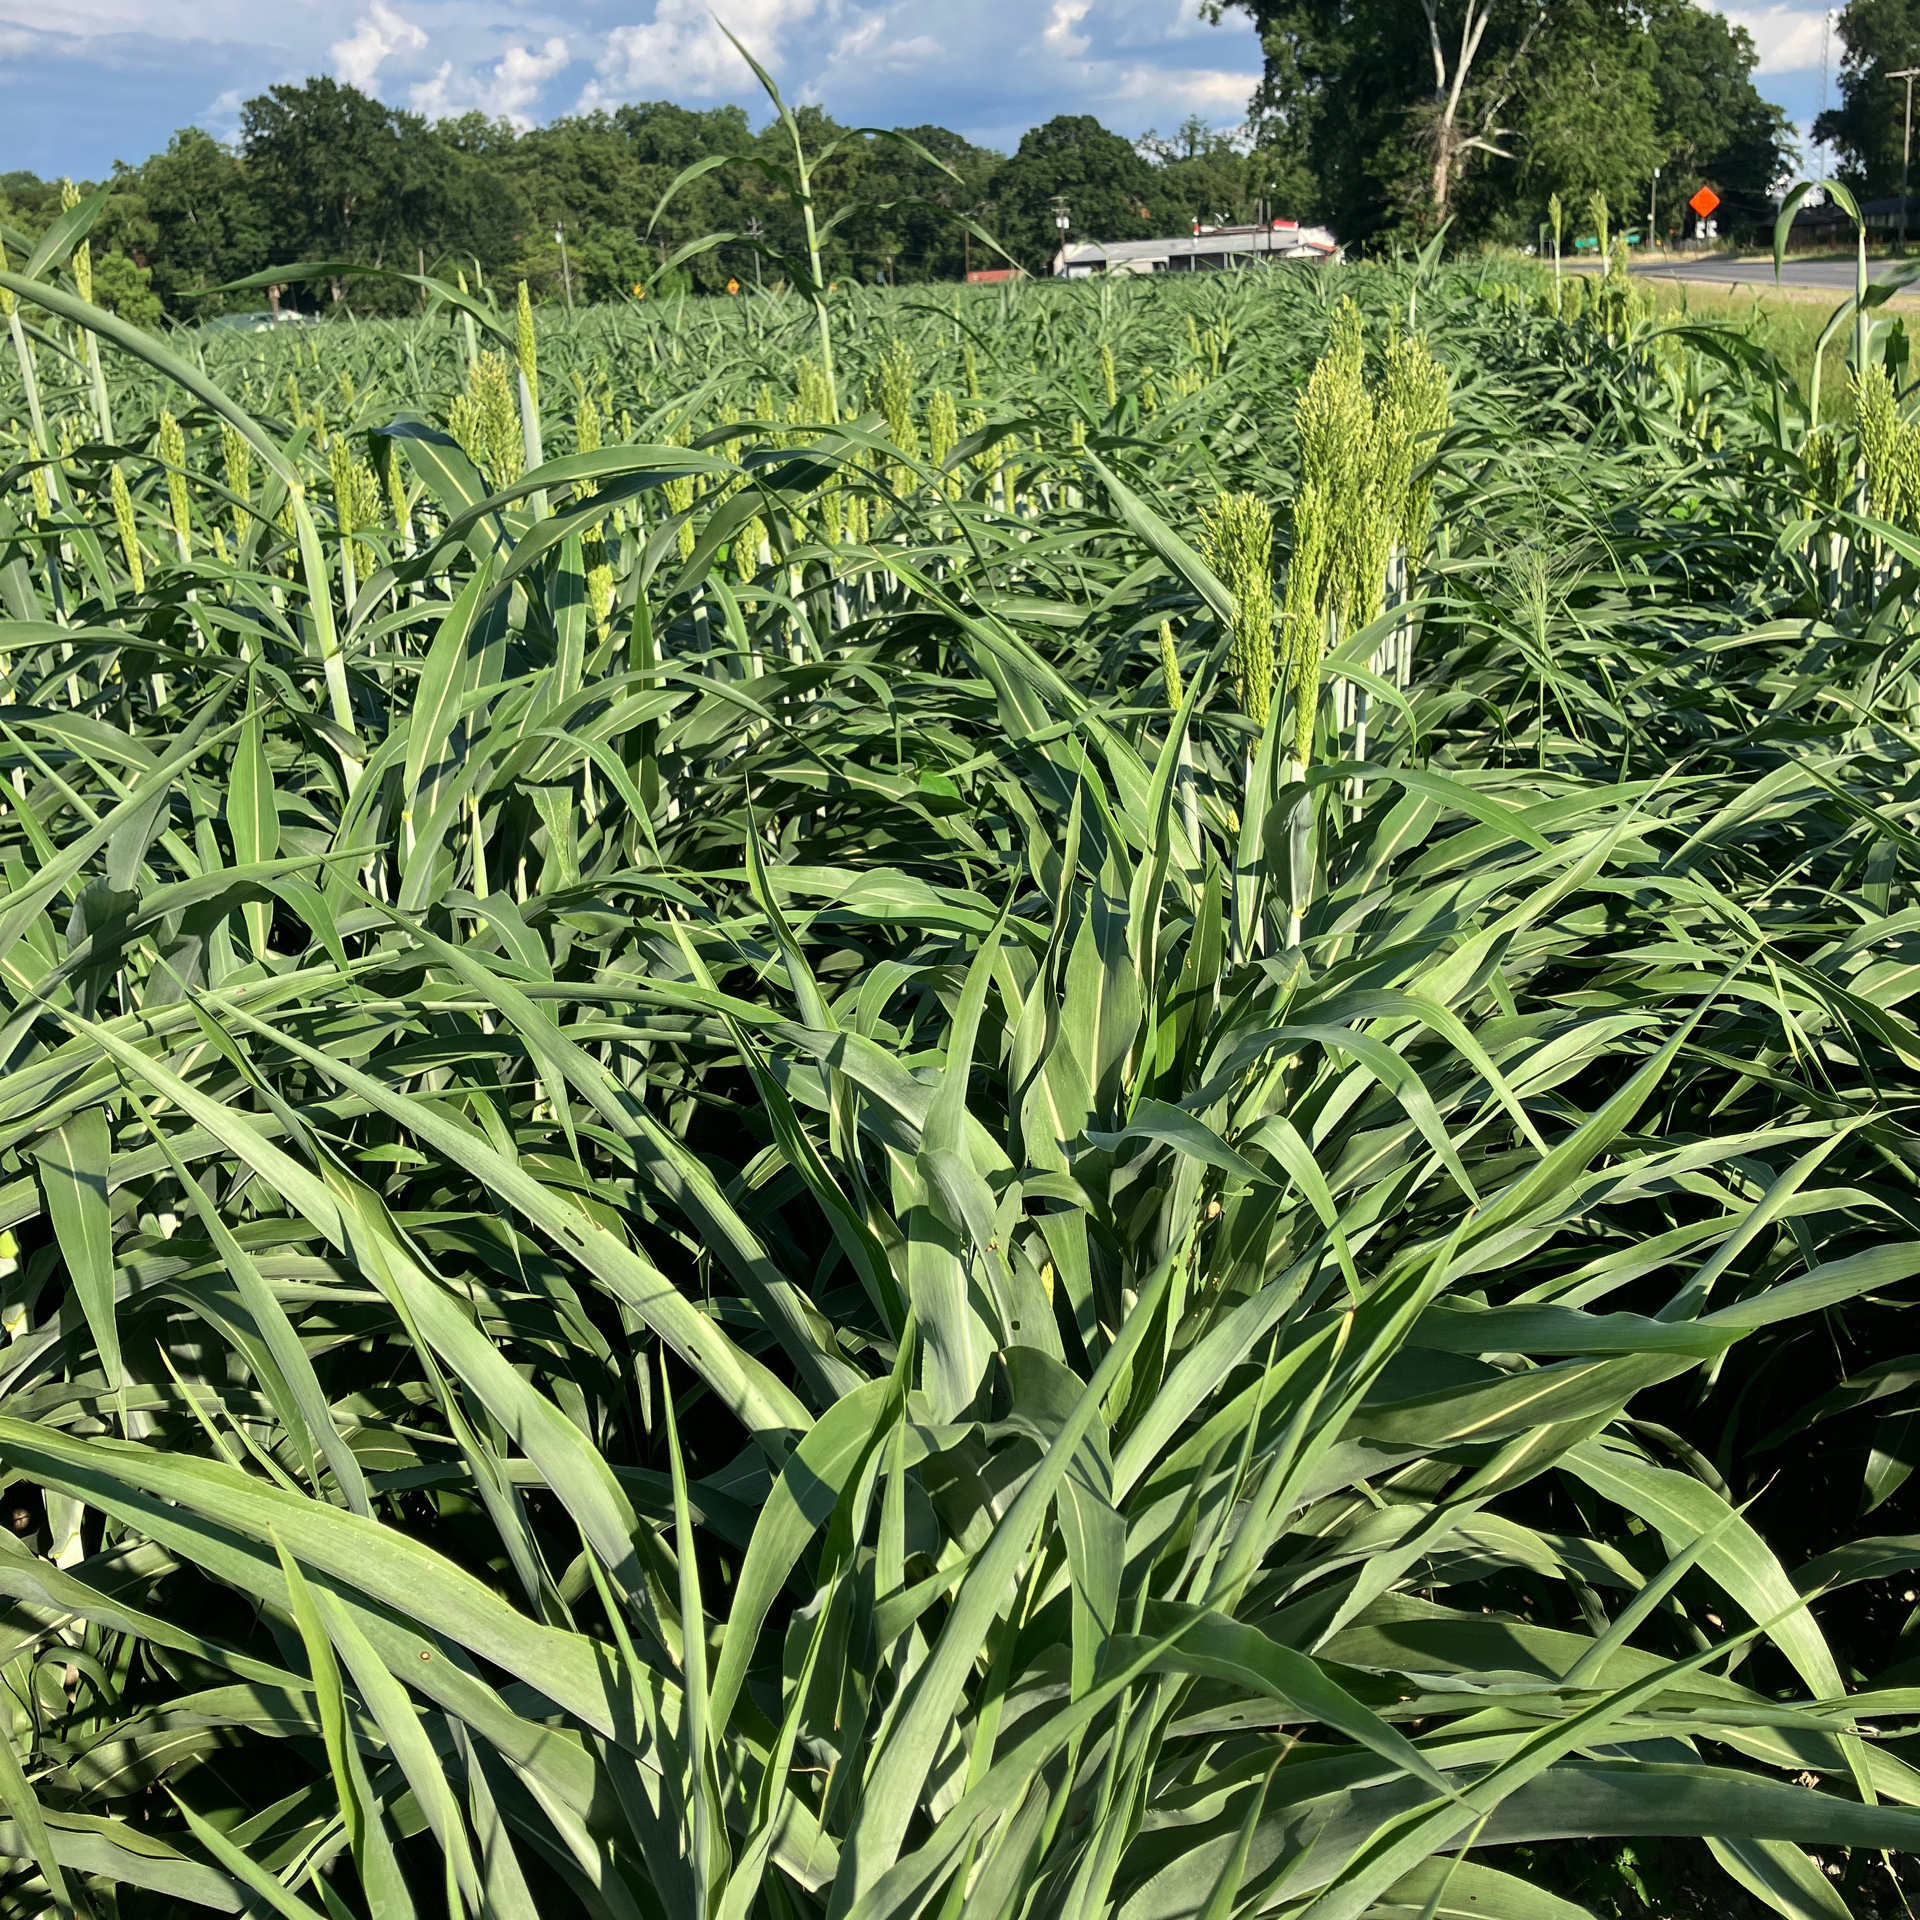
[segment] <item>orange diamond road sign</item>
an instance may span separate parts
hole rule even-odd
[[[1722,203],[1720,197],[1709,187],[1704,186],[1689,200],[1688,205],[1698,217],[1705,219],[1712,215]]]

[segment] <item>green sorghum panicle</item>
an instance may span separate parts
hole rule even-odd
[[[796,390],[801,419],[811,425],[833,424],[835,411],[832,393],[822,366],[811,358],[802,358],[796,366]]]
[[[448,429],[495,492],[513,484],[524,470],[524,441],[506,362],[495,352],[483,352],[470,368],[465,388],[452,402]]]
[[[1352,302],[1340,302],[1327,345],[1294,406],[1300,468],[1294,505],[1294,544],[1284,603],[1283,649],[1295,700],[1296,758],[1303,766],[1309,760],[1329,615],[1346,618],[1363,591],[1358,569],[1380,538],[1368,493],[1379,456],[1374,411],[1365,389],[1363,321]]]
[[[661,489],[665,505],[670,515],[689,515],[695,497],[695,476],[681,475],[664,482]],[[695,535],[690,519],[683,519],[677,533],[677,551],[683,561],[691,556],[695,543]],[[685,424],[667,431],[663,436],[665,444],[685,447],[692,436]]]
[[[1854,376],[1855,414],[1860,453],[1864,467],[1868,505],[1877,518],[1894,519],[1899,505],[1897,455],[1901,418],[1892,381],[1882,367],[1871,365]]]
[[[4,287],[0,287],[0,320],[10,321],[15,309],[15,302],[13,294]],[[11,263],[3,240],[0,240],[0,272],[11,271]]]
[[[1421,336],[1403,333],[1388,343],[1382,408],[1396,415],[1409,463],[1398,541],[1406,556],[1409,574],[1418,570],[1425,558],[1430,536],[1432,498],[1435,478],[1433,463],[1439,439],[1452,421],[1449,377]]]
[[[1355,377],[1358,398],[1353,410],[1350,454],[1345,464],[1333,519],[1337,555],[1332,576],[1337,614],[1350,631],[1362,628],[1378,617],[1384,605],[1385,587],[1394,549],[1401,544],[1407,516],[1419,423],[1407,401],[1411,398],[1394,379],[1391,369],[1377,398],[1367,392],[1363,372]]]
[[[134,593],[139,594],[145,591],[144,561],[138,538],[132,503],[124,474],[120,466],[116,464],[109,470],[109,488],[112,511],[122,550]]]
[[[959,434],[957,411],[951,394],[944,388],[936,388],[930,399],[928,409],[928,446],[930,458],[937,464],[944,464],[958,442]]]
[[[1894,383],[1881,366],[1870,366],[1854,383],[1856,425],[1865,483],[1867,509],[1874,517],[1909,530],[1920,529],[1920,428],[1906,418],[1900,407]]]
[[[1325,582],[1332,539],[1331,509],[1324,483],[1302,481],[1296,493],[1293,511],[1293,546],[1283,599],[1281,652],[1295,704],[1295,759],[1304,767],[1310,759],[1326,625]]]
[[[742,584],[751,583],[757,575],[761,545],[765,537],[765,529],[761,519],[756,515],[738,529],[732,539],[731,554],[736,575]]]
[[[1111,345],[1103,343],[1099,350],[1102,381],[1107,405],[1110,411],[1118,405],[1116,361]]]
[[[583,453],[599,451],[603,443],[603,424],[599,408],[587,390],[584,382],[576,374],[576,451]],[[587,490],[597,491],[597,486],[589,482]]]
[[[390,514],[396,528],[404,532],[408,528],[409,510],[405,473],[401,461],[398,442],[389,436],[377,441],[381,478],[387,497]]]
[[[1184,687],[1171,622],[1162,622],[1159,631],[1159,648],[1169,710],[1177,710],[1184,699]]]
[[[1272,561],[1272,515],[1264,499],[1249,493],[1222,492],[1204,518],[1206,555],[1227,589],[1232,603],[1232,629],[1227,668],[1240,707],[1254,726],[1264,728],[1271,710],[1275,673]]]
[[[1650,308],[1645,290],[1633,277],[1630,255],[1623,237],[1615,237],[1607,259],[1605,276],[1593,289],[1593,298],[1601,310],[1599,317],[1610,338],[1625,334]]]
[[[597,630],[603,637],[609,627],[615,596],[613,574],[604,532],[597,524],[582,536],[582,552],[589,608]]]
[[[965,437],[971,438],[983,432],[987,424],[987,419],[983,410],[976,408],[969,410],[963,423]],[[989,472],[996,460],[992,446],[982,445],[970,457],[971,463],[977,471],[984,473]]]
[[[336,522],[343,545],[351,541],[358,528],[357,511],[358,502],[351,475],[352,456],[344,438],[337,438],[329,451],[329,467],[334,496]]]
[[[231,506],[236,543],[244,542],[249,518],[246,505],[252,498],[251,466],[252,450],[244,436],[229,424],[222,430],[222,450],[225,481],[229,493],[236,497]]]
[[[333,481],[336,516],[343,545],[351,544],[357,579],[364,581],[374,568],[377,556],[371,546],[358,536],[379,521],[380,491],[373,471],[352,450],[348,435],[336,435],[329,449],[330,473]]]
[[[604,635],[609,625],[614,595],[611,566],[602,523],[595,521],[581,538],[589,606],[598,632]],[[576,449],[583,454],[598,451],[604,442],[601,411],[577,373],[575,377],[578,403],[576,422]],[[579,491],[584,498],[598,493],[598,482],[582,482]]]
[[[890,437],[897,448],[910,457],[919,452],[918,434],[913,417],[913,403],[915,395],[915,366],[911,349],[896,336],[880,357],[873,385],[874,396],[887,422]]]
[[[181,559],[191,558],[192,538],[190,494],[184,470],[186,453],[183,431],[170,411],[162,410],[158,431],[158,454],[165,468],[171,518]]]
[[[90,303],[93,296],[92,270],[90,241],[84,238],[75,246],[70,259],[70,265],[76,288],[81,299]],[[61,186],[61,207],[63,212],[70,211],[80,202],[81,194],[72,179],[63,179]]]
[[[516,343],[515,352],[518,371],[525,380],[528,393],[537,409],[538,403],[538,383],[537,352],[529,294],[526,284],[522,282],[519,287],[516,306]]]
[[[1323,576],[1313,582],[1316,609],[1342,611],[1353,587],[1342,562],[1348,543],[1341,539],[1374,458],[1373,410],[1365,389],[1363,321],[1352,301],[1341,301],[1326,346],[1295,403],[1295,419],[1299,450],[1299,497],[1316,504],[1326,523],[1326,539],[1302,541],[1296,526],[1296,567],[1302,553],[1320,552]],[[1303,636],[1291,635],[1288,642],[1297,648]]]
[[[1832,509],[1841,506],[1846,486],[1847,471],[1838,437],[1830,427],[1822,426],[1807,437],[1802,449],[1805,489],[1812,503],[1818,508]]]
[[[1597,190],[1590,195],[1588,209],[1596,230],[1599,256],[1604,266],[1610,264],[1609,249],[1610,210],[1607,197],[1604,192]]]

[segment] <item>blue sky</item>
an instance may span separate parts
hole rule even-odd
[[[281,0],[58,0],[0,0],[0,168],[101,177],[115,159],[138,161],[190,121],[230,135],[240,101],[276,82],[327,70],[395,103],[437,115],[477,107],[527,123],[602,103],[664,97],[690,104],[756,100],[752,79],[716,27],[706,0]],[[815,100],[849,123],[939,123],[1005,149],[1029,126],[1058,112],[1090,112],[1127,135],[1170,130],[1193,111],[1222,128],[1239,122],[1260,64],[1256,39],[1243,14],[1209,27],[1192,0],[718,0],[717,8],[795,98]],[[1822,11],[1782,1],[1726,9],[1751,29],[1762,54],[1761,86],[1804,126],[1819,104]]]

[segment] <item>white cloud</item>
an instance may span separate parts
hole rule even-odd
[[[872,58],[890,71],[900,72],[923,66],[943,58],[946,50],[939,41],[927,35],[919,35],[908,39],[881,43],[873,51]]]
[[[1752,34],[1759,56],[1758,72],[1764,74],[1818,70],[1821,63],[1825,11],[1774,3],[1762,8],[1726,8],[1726,17]],[[1831,54],[1836,60],[1842,49],[1835,34]]]
[[[588,108],[612,100],[671,97],[680,91],[705,96],[738,94],[743,80],[752,85],[751,72],[703,0],[657,0],[652,20],[615,28],[609,35],[581,105]],[[822,0],[734,0],[728,8],[728,24],[736,36],[778,78],[784,48],[793,31],[821,11]]]
[[[428,43],[428,34],[419,25],[401,16],[381,0],[375,0],[370,11],[360,17],[351,36],[335,42],[329,50],[337,75],[344,84],[364,90],[370,88],[382,64],[393,55],[423,51]]]
[[[557,35],[549,37],[537,52],[519,43],[510,44],[489,74],[457,73],[451,61],[444,61],[430,79],[411,88],[410,103],[415,110],[434,120],[475,108],[494,119],[505,119],[524,130],[535,122],[532,111],[547,83],[570,63],[571,55],[567,40]]]
[[[767,107],[749,68],[713,18],[716,11],[778,80],[789,100],[816,102],[847,124],[940,124],[1004,150],[1053,114],[1091,113],[1127,137],[1198,111],[1212,122],[1238,122],[1260,74],[1260,43],[1243,11],[1207,25],[1193,0],[652,0],[305,0],[277,6],[234,0],[0,0],[0,41],[27,43],[3,63],[9,151],[75,174],[159,148],[196,99],[213,101],[195,117],[227,132],[237,103],[279,82],[325,71],[431,113],[477,108],[524,123],[570,107],[667,98],[693,106],[739,101],[759,124]],[[1753,18],[1808,9],[1808,0],[1743,0]],[[81,66],[118,75],[110,94],[89,84]],[[183,107],[182,68],[194,77]]]
[[[1092,6],[1092,0],[1054,0],[1048,22],[1043,34],[1044,41],[1058,52],[1076,56],[1085,54],[1090,44],[1088,38],[1078,30]]]
[[[888,16],[883,10],[857,14],[842,31],[834,43],[831,56],[833,60],[864,60],[872,55],[888,25]]]
[[[1109,83],[1109,92],[1115,99],[1135,100],[1150,97],[1166,97],[1194,112],[1206,113],[1208,109],[1229,109],[1237,119],[1244,118],[1254,82],[1245,72],[1210,70],[1167,71],[1156,67],[1135,67],[1116,74]]]

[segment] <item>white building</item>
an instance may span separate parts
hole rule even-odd
[[[1056,277],[1086,277],[1100,272],[1139,274],[1217,270],[1264,265],[1284,261],[1337,262],[1343,253],[1333,234],[1323,227],[1277,220],[1265,225],[1198,227],[1189,235],[1145,240],[1070,243],[1055,254],[1052,271]]]

